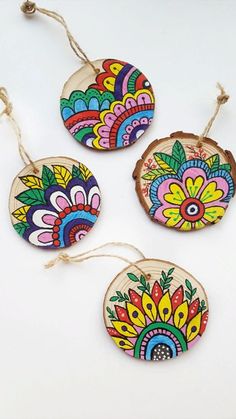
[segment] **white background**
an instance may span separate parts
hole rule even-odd
[[[38,15],[28,19],[21,14],[18,1],[0,0],[0,85],[7,87],[15,109],[15,115],[23,131],[26,148],[35,159],[56,155],[66,155],[80,160],[91,168],[98,180],[103,194],[103,206],[100,218],[93,230],[80,244],[69,250],[70,254],[81,252],[107,241],[125,241],[135,244],[149,257],[171,260],[192,273],[205,286],[209,299],[211,314],[205,335],[193,349],[178,359],[161,363],[140,362],[124,355],[113,343],[103,326],[102,307],[104,293],[111,280],[124,266],[122,262],[109,260],[96,260],[77,265],[61,265],[47,271],[42,265],[57,254],[51,251],[42,251],[29,245],[17,236],[11,225],[8,213],[8,197],[12,179],[22,168],[14,135],[5,120],[0,123],[1,150],[0,177],[1,214],[0,235],[1,257],[0,300],[0,419],[236,419],[235,381],[236,367],[235,347],[236,343],[235,310],[236,291],[235,266],[236,200],[232,202],[226,216],[217,226],[191,233],[179,233],[152,223],[145,214],[137,199],[131,174],[137,160],[152,140],[166,136],[178,130],[200,134],[213,110],[216,91],[215,84],[219,80],[231,96],[215,123],[210,136],[219,142],[222,147],[236,152],[236,61],[235,50],[236,28],[236,1],[106,0],[39,0],[39,6],[58,11],[65,17],[72,32],[91,58],[116,58],[133,63],[144,72],[152,83],[158,102],[155,122],[146,134],[132,148],[112,153],[96,153],[80,146],[64,129],[59,112],[59,97],[64,83],[70,75],[80,67],[80,62],[70,49],[61,25],[44,16]],[[123,255],[135,259],[135,255],[123,250]]]

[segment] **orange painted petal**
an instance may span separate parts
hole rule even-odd
[[[199,333],[201,335],[203,334],[206,328],[206,327],[208,320],[209,312],[207,311],[205,312],[204,312],[202,316],[201,325]]]
[[[155,281],[154,285],[153,286],[151,294],[152,298],[156,305],[158,305],[159,302],[163,294],[162,288],[161,287],[159,283],[157,282],[159,281]]]
[[[179,305],[182,304],[184,295],[183,286],[181,285],[176,289],[171,298],[172,309],[173,313]]]
[[[188,321],[192,319],[198,312],[199,304],[200,304],[199,302],[199,298],[195,299],[189,306],[189,308]]]
[[[115,308],[117,316],[120,321],[123,321],[128,323],[131,324],[127,311],[125,308],[117,305],[115,305]]]

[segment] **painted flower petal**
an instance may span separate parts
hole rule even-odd
[[[196,197],[200,190],[204,182],[204,178],[202,176],[198,176],[195,180],[190,177],[189,176],[186,180],[186,187],[190,197]]]
[[[175,311],[174,316],[174,323],[177,328],[181,329],[185,324],[187,320],[188,316],[188,305],[187,301],[184,301],[183,303],[179,305]]]
[[[129,318],[128,315],[127,310],[123,307],[116,305],[115,304],[115,308],[117,316],[120,321],[124,321],[128,323],[131,323]]]
[[[107,330],[110,336],[121,337],[117,330],[116,329],[111,327],[107,327]]]
[[[214,223],[218,222],[223,217],[225,213],[225,209],[223,207],[219,206],[211,206],[213,207],[208,207],[205,209],[204,218],[205,219],[209,222]]]
[[[157,310],[156,305],[150,296],[145,291],[142,296],[142,305],[144,310],[146,314],[150,319],[150,320],[155,321],[157,316]]]
[[[133,349],[134,346],[129,340],[121,338],[116,337],[112,337],[112,338],[119,348],[120,347],[122,349],[126,350]]]
[[[29,235],[29,242],[37,246],[41,246],[44,247],[52,245],[53,241],[52,236],[52,230],[40,229],[33,232]]]
[[[39,209],[33,213],[32,218],[33,223],[35,226],[49,228],[49,227],[54,225],[55,221],[57,218],[57,213],[49,210]]]
[[[204,203],[208,203],[216,201],[222,197],[223,196],[223,192],[221,189],[217,189],[217,182],[215,181],[211,181],[213,182],[207,183],[209,184],[205,187],[200,196],[200,201]]]
[[[100,192],[98,187],[96,186],[95,186],[91,188],[88,195],[88,202],[91,206],[93,208],[97,210],[101,209],[100,208]]]
[[[87,198],[86,193],[83,187],[78,185],[72,187],[70,192],[71,200],[74,205],[78,205],[81,204],[86,205],[87,203]]]
[[[158,305],[159,302],[163,294],[162,288],[161,287],[159,283],[157,282],[159,281],[155,281],[154,285],[153,286],[151,294],[152,298],[156,305]]]
[[[71,203],[68,198],[63,192],[59,191],[56,191],[52,193],[50,197],[50,200],[53,206],[56,210],[60,212],[64,210],[66,207],[70,207],[71,205]]]
[[[142,299],[140,295],[135,291],[131,289],[129,289],[128,294],[129,292],[130,299],[132,304],[139,308],[139,311],[140,309],[142,313],[143,312],[142,301]]]
[[[176,289],[171,298],[172,309],[173,313],[179,305],[182,304],[184,296],[183,286],[181,285]]]
[[[186,332],[187,337],[187,341],[189,342],[193,340],[198,334],[200,329],[201,323],[201,312],[199,312],[188,324]]]
[[[128,310],[129,317],[133,324],[140,327],[144,327],[146,325],[146,321],[145,317],[140,309],[134,305],[128,302],[127,303],[127,312]]]
[[[203,313],[201,321],[201,325],[199,333],[201,336],[204,332],[207,324],[209,313],[208,311],[207,311]]]
[[[186,231],[190,231],[192,228],[192,223],[191,223],[188,221],[184,221],[179,227],[180,230]]]
[[[172,311],[172,309],[170,297],[169,291],[167,291],[162,297],[159,303],[158,308],[159,314],[162,321],[166,322],[170,319]]]
[[[119,321],[115,320],[117,321],[112,321],[112,323],[116,330],[122,335],[128,337],[133,337],[137,336],[137,331],[131,325],[127,323],[122,321]]]
[[[166,193],[164,196],[165,201],[172,204],[181,206],[182,202],[186,199],[186,196],[182,188],[176,183],[171,183],[169,189],[171,193]]]
[[[181,217],[179,208],[166,208],[165,210],[164,208],[163,214],[168,220],[167,219],[166,225],[172,227],[179,223],[181,221],[182,217]]]
[[[190,304],[189,308],[188,321],[192,319],[198,312],[199,304],[199,298],[196,299]]]
[[[198,220],[200,221],[196,221],[195,224],[195,229],[200,229],[204,228],[206,224],[205,224],[203,220]]]

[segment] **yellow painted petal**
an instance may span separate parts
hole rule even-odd
[[[205,208],[205,211],[204,218],[208,221],[212,223],[215,223],[219,221],[223,217],[225,213],[225,209],[223,207],[217,206],[213,206],[211,207]]]
[[[196,221],[195,224],[195,229],[201,229],[205,227],[207,225],[205,224],[200,220],[198,221]]]
[[[187,320],[188,316],[188,305],[187,301],[184,301],[183,303],[179,305],[175,311],[174,316],[174,323],[176,327],[181,329],[183,327]]]
[[[114,327],[118,332],[124,336],[129,337],[134,337],[137,335],[137,331],[129,324],[125,322],[121,321],[112,321],[112,323]]]
[[[198,334],[200,329],[201,323],[201,312],[199,312],[189,323],[187,327],[187,332],[186,330],[187,337],[187,341],[189,342],[193,340]]]
[[[159,314],[162,321],[167,322],[171,316],[172,309],[170,297],[169,292],[168,290],[162,297],[159,303],[158,308]]]
[[[180,228],[180,230],[186,231],[190,231],[192,229],[192,225],[189,221],[185,221],[179,228]]]
[[[134,346],[129,340],[117,337],[112,337],[112,338],[119,348],[120,346],[120,348],[125,350],[132,349]]]
[[[181,205],[182,203],[186,198],[184,191],[182,189],[178,184],[174,183],[172,184],[171,184],[169,188],[171,192],[164,195],[164,199],[169,203],[177,205]]]
[[[167,218],[168,218],[168,222],[167,220],[166,225],[171,227],[176,225],[181,219],[182,218],[180,214],[179,208],[168,208],[163,211],[163,215]]]
[[[104,83],[103,83],[106,88],[110,91],[114,91],[115,82],[115,78],[113,77],[107,77],[104,81]]]
[[[110,65],[110,69],[112,72],[112,73],[116,75],[121,71],[124,66],[125,65],[119,64],[121,63],[114,62],[114,63]]]
[[[188,191],[190,197],[196,197],[203,184],[204,180],[202,176],[198,176],[195,180],[189,177],[186,180],[186,187]]]
[[[131,303],[128,302],[127,305],[127,309],[130,320],[132,321],[134,325],[141,327],[147,326],[146,325],[146,320],[144,315],[140,309]]]
[[[145,292],[144,292],[142,296],[142,305],[145,312],[149,318],[153,321],[155,321],[157,316],[157,310],[156,305],[151,297]]]
[[[219,199],[223,196],[223,191],[219,189],[217,189],[217,183],[214,181],[212,181],[205,187],[200,197],[200,201],[204,203],[207,203],[215,201]]]

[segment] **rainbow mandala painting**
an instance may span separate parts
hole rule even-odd
[[[100,193],[97,182],[88,168],[82,164],[67,158],[58,158],[54,159],[45,159],[34,162],[39,171],[37,175],[31,172],[24,173],[29,170],[28,165],[17,177],[13,183],[10,200],[10,207],[13,225],[18,234],[30,243],[45,249],[56,249],[68,247],[81,240],[91,229],[97,220],[100,212]]]
[[[75,80],[70,88],[70,94],[68,98],[64,98],[65,92],[62,93],[61,104],[61,113],[65,126],[78,142],[89,147],[99,150],[111,150],[126,147],[132,144],[142,135],[152,122],[154,111],[154,97],[150,82],[147,79],[139,70],[130,64],[122,61],[111,59],[99,60],[101,71],[96,77],[95,82],[90,83],[87,87],[85,91],[76,89],[77,86],[84,82],[84,78],[80,80],[80,70],[78,73],[78,80],[74,89]]]
[[[208,307],[207,298],[203,289],[197,281],[183,270],[166,262],[154,260],[143,260],[144,264],[139,267],[148,273],[153,265],[152,274],[145,275],[137,271],[136,267],[131,267],[114,280],[105,298],[104,307],[104,317],[107,330],[117,346],[127,354],[137,359],[159,361],[177,357],[191,348],[200,338],[204,332],[208,321]]]

